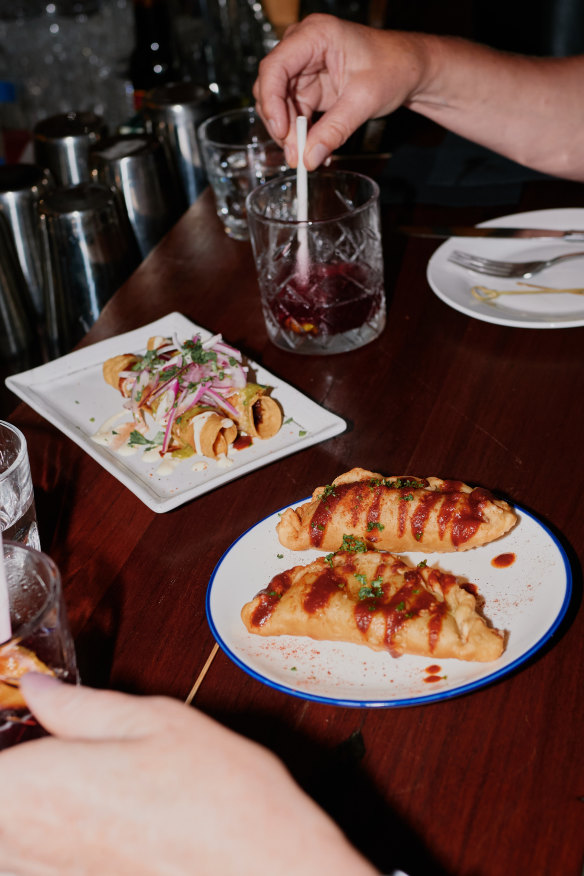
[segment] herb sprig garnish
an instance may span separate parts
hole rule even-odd
[[[320,496],[320,501],[326,502],[327,499],[332,496],[336,496],[335,485],[327,485],[323,488],[323,492]]]
[[[381,577],[376,578],[369,584],[366,583],[367,580],[365,575],[356,574],[355,576],[362,586],[360,588],[358,595],[360,600],[362,600],[382,597],[384,593],[382,585],[383,581]]]
[[[324,559],[332,568],[333,559],[336,554],[346,552],[362,553],[368,550],[366,543],[362,540],[351,534],[344,534],[341,546],[337,551],[327,554]]]
[[[393,480],[384,478],[377,479],[373,478],[369,480],[369,486],[372,488],[383,486],[390,489],[422,489],[427,485],[422,481],[409,477],[399,477]]]
[[[130,434],[128,441],[129,446],[131,447],[140,445],[150,447],[156,447],[162,444],[164,437],[164,432],[159,432],[153,439],[149,439],[137,430],[133,430]]]

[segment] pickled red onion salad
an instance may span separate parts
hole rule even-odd
[[[242,363],[242,356],[239,351],[223,341],[221,333],[204,340],[196,334],[191,338],[181,343],[175,335],[172,341],[161,339],[161,345],[155,349],[147,351],[129,370],[120,372],[120,387],[127,398],[123,406],[132,413],[139,433],[145,434],[146,429],[145,412],[149,413],[164,430],[160,454],[166,453],[170,444],[173,424],[176,419],[196,406],[208,406],[221,411],[227,416],[237,417],[237,412],[227,398],[246,386],[248,369]]]

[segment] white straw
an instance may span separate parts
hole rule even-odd
[[[307,173],[304,161],[304,155],[307,132],[307,116],[298,116],[296,124],[298,160],[297,165],[297,222],[306,222],[308,218],[308,186]],[[298,246],[297,267],[302,282],[307,282],[309,270],[308,235],[307,225],[303,225],[298,228]]]
[[[12,631],[10,617],[10,611],[8,591],[4,561],[4,557],[2,535],[0,530],[0,644],[9,641],[12,636]]]

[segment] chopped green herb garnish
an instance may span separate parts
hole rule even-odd
[[[130,434],[128,442],[129,446],[135,446],[139,445],[152,447],[160,445],[160,440],[156,440],[159,436],[154,439],[149,439],[137,430],[133,430]]]
[[[421,561],[417,564],[418,569],[419,568],[425,568],[427,565],[427,560],[425,559]]]
[[[372,581],[370,585],[366,585],[361,587],[358,594],[360,600],[379,598],[383,596],[382,578],[377,578]],[[355,577],[365,579],[365,576],[357,576]]]
[[[335,489],[335,485],[326,485],[323,490],[323,492],[320,497],[320,501],[325,501],[331,496],[336,496]]]
[[[367,531],[371,531],[374,529],[381,531],[385,528],[384,525],[378,522],[369,522],[367,525]]]
[[[364,541],[350,534],[344,534],[342,544],[340,550],[347,552],[354,552],[359,553],[367,551],[367,546]]]

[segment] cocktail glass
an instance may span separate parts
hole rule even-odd
[[[263,312],[269,337],[277,347],[298,353],[326,355],[354,350],[376,339],[385,327],[384,277],[377,184],[366,176],[351,172],[324,170],[308,176],[308,219],[299,222],[295,174],[285,175],[256,188],[247,198],[248,220],[256,264]]]

